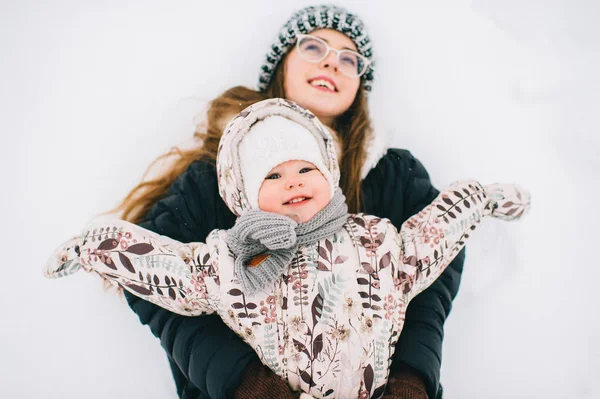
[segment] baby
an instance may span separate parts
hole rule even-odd
[[[488,215],[508,221],[519,218],[529,209],[529,193],[514,185],[493,185],[485,187],[474,181],[457,182],[441,193],[432,204],[405,222],[399,233],[389,220],[365,214],[348,214],[344,196],[338,187],[339,173],[334,141],[325,127],[310,112],[287,100],[271,99],[252,105],[233,119],[226,129],[220,143],[217,168],[221,196],[238,218],[233,229],[211,231],[206,243],[183,244],[121,220],[91,224],[83,233],[62,245],[46,264],[45,275],[51,278],[72,274],[81,268],[90,271],[133,294],[179,314],[193,316],[216,313],[256,351],[263,363],[288,382],[291,388],[319,398],[380,397],[384,392],[393,352],[403,326],[405,313],[410,300],[430,285],[460,251],[476,226]]]

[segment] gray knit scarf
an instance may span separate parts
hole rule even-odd
[[[337,188],[332,199],[327,206],[306,222],[299,224],[290,217],[259,210],[252,210],[237,218],[234,227],[228,230],[227,244],[235,256],[235,271],[245,294],[252,294],[263,289],[281,276],[285,268],[292,260],[299,246],[310,244],[334,234],[342,228],[348,217],[348,211],[344,196],[341,189]],[[248,266],[249,261],[260,254],[266,254],[265,259],[257,266]]]

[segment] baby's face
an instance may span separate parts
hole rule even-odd
[[[330,202],[330,188],[326,179],[312,163],[298,160],[291,160],[278,165],[267,174],[260,188],[258,199],[259,208],[264,211],[285,215],[298,215],[302,223],[309,220]]]

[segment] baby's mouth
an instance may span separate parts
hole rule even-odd
[[[302,204],[311,199],[310,197],[306,197],[300,196],[302,197],[296,197],[287,202],[286,202],[282,205],[295,205]]]

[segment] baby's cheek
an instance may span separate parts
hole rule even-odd
[[[261,202],[259,199],[259,206],[260,210],[267,212],[278,213],[280,213],[280,209],[276,206],[275,201],[269,200],[268,198]]]
[[[274,212],[277,210],[275,206],[278,202],[273,199],[277,197],[277,190],[272,185],[270,181],[266,180],[262,183],[258,195],[258,203],[260,210],[270,212]]]
[[[329,204],[330,200],[330,196],[329,192],[328,192],[320,195],[317,202],[316,207],[317,208],[315,213],[321,210],[327,206]]]

